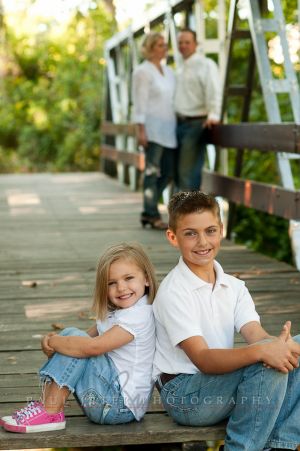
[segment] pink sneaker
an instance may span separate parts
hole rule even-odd
[[[25,408],[19,409],[21,410],[17,410],[10,416],[5,416],[1,418],[0,419],[0,426],[3,426],[6,421],[8,420],[8,422],[11,418],[15,418],[18,412],[20,414],[21,412],[30,406],[33,406],[37,404],[41,404],[37,401],[30,401]]]
[[[59,430],[64,429],[66,424],[64,414],[65,413],[61,412],[54,414],[48,414],[41,403],[34,401],[29,403],[26,407],[17,411],[11,416],[2,417],[2,425],[7,431],[21,433],[26,433],[50,431]]]

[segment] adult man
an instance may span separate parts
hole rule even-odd
[[[220,118],[221,100],[221,84],[216,63],[212,60],[203,56],[196,52],[197,46],[196,34],[193,30],[185,29],[178,34],[178,47],[183,59],[177,73],[177,85],[175,95],[175,109],[177,116],[177,132],[178,144],[177,167],[177,186],[178,190],[195,190],[201,188],[201,173],[205,157],[205,133],[206,129],[219,122]]]

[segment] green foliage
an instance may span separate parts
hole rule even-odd
[[[236,217],[236,225],[234,228],[235,239],[237,243],[242,243],[254,250],[280,260],[284,261],[288,263],[292,263],[292,253],[288,230],[288,221],[281,218],[241,206],[237,208]]]
[[[99,2],[91,2],[91,8],[85,16],[79,12],[75,14],[64,34],[58,37],[46,32],[34,36],[28,35],[17,36],[12,29],[7,31],[7,41],[11,50],[10,58],[11,64],[7,65],[5,78],[2,85],[4,103],[2,101],[0,107],[0,172],[33,171],[49,170],[54,171],[83,170],[98,170],[100,136],[99,131],[101,110],[102,80],[105,60],[101,59],[104,43],[115,31],[114,21]]]

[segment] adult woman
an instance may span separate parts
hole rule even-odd
[[[167,224],[162,221],[158,208],[158,203],[164,189],[173,178],[174,170],[174,149],[176,145],[176,119],[173,107],[173,99],[175,87],[175,78],[172,70],[161,62],[166,56],[167,48],[163,36],[156,32],[152,32],[145,36],[142,48],[145,59],[135,70],[133,74],[133,119],[137,126],[137,134],[138,144],[144,147],[146,159],[144,178],[144,192],[143,199],[144,209],[141,215],[141,222],[143,226],[150,225],[153,229],[167,229]]]

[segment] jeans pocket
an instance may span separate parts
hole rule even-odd
[[[94,389],[89,389],[83,393],[78,394],[78,398],[83,409],[88,418],[92,421],[98,424],[104,424],[105,419],[110,410],[112,406]]]

